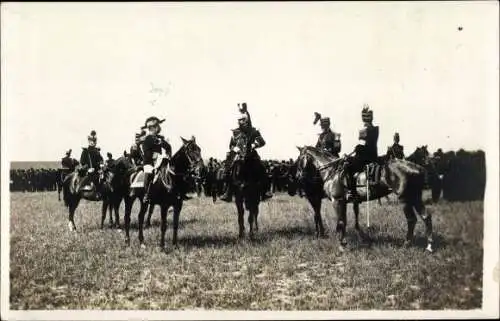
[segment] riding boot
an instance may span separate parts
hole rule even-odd
[[[150,202],[150,191],[152,183],[153,174],[151,173],[145,173],[144,176],[144,182],[145,192],[143,200],[144,204],[149,204]]]

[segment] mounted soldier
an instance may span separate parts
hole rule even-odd
[[[151,195],[150,190],[154,175],[154,170],[161,161],[160,156],[170,162],[172,155],[172,150],[171,146],[167,141],[164,136],[160,135],[161,129],[160,123],[164,123],[165,119],[161,120],[158,118],[153,116],[146,119],[145,124],[141,129],[146,129],[147,131],[145,136],[136,136],[139,148],[142,152],[143,158],[144,181],[145,195],[143,200],[145,204],[149,204]],[[183,188],[181,196],[184,200],[191,199],[184,194],[187,192],[187,187],[184,181]]]
[[[369,105],[364,104],[361,114],[363,123],[363,127],[359,132],[359,140],[363,141],[363,144],[358,144],[354,149],[355,156],[350,159],[348,170],[349,178],[348,180],[349,192],[347,196],[349,200],[358,198],[355,174],[364,171],[365,166],[371,163],[378,163],[378,154],[377,145],[379,134],[379,126],[373,126],[373,111],[369,109]]]
[[[78,161],[77,161],[71,157],[72,150],[70,149],[66,152],[66,156],[61,159],[61,165],[63,172],[67,173],[72,172],[73,172],[78,164]]]
[[[227,183],[225,193],[220,199],[227,202],[231,202],[233,191],[231,181],[231,174],[236,156],[240,156],[242,160],[246,161],[250,168],[254,170],[262,186],[262,193],[261,197],[263,201],[272,197],[272,196],[264,187],[266,182],[267,176],[265,169],[257,152],[256,149],[263,147],[266,143],[259,131],[252,126],[250,114],[248,112],[246,103],[242,103],[240,106],[238,103],[239,113],[237,116],[238,124],[238,128],[232,130],[233,134],[230,141],[229,147],[230,151],[227,153],[227,157],[225,161],[225,171],[224,175]]]
[[[319,120],[322,131],[319,135],[316,147],[338,158],[341,148],[340,134],[333,132],[330,128],[331,123],[329,117],[322,118],[319,113],[315,112],[315,118],[313,124],[317,124]]]
[[[109,168],[113,168],[115,160],[113,158],[112,154],[108,152],[107,154],[106,167]]]
[[[97,199],[101,199],[101,190],[102,186],[100,178],[100,170],[103,165],[103,158],[100,153],[100,149],[96,146],[97,140],[96,133],[93,129],[88,137],[88,147],[82,149],[80,160],[80,173],[88,177],[91,183],[95,186],[96,196]]]
[[[389,159],[393,158],[400,159],[404,159],[404,148],[403,146],[399,144],[400,138],[399,133],[396,132],[394,135],[394,141],[393,145],[388,148],[388,150],[387,155]]]

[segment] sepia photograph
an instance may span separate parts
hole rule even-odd
[[[315,319],[358,319],[499,318],[499,6],[497,1],[373,2],[206,2],[1,3],[1,318],[6,320]]]

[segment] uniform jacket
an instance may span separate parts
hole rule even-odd
[[[341,149],[341,145],[340,141],[337,140],[336,137],[335,133],[330,130],[332,129],[328,129],[328,130],[319,134],[319,137],[316,146],[316,148],[318,148],[333,155],[338,157],[339,154]]]
[[[74,171],[74,170],[78,164],[78,162],[74,159],[68,156],[62,158],[61,163],[62,167],[69,170],[70,171]]]
[[[89,146],[89,147],[83,149],[80,159],[80,163],[82,167],[84,167],[87,169],[91,168],[98,169],[99,165],[103,163],[103,158],[100,153],[100,150],[96,147]]]
[[[364,141],[365,143],[364,147],[365,155],[367,161],[373,161],[377,159],[378,155],[377,145],[379,134],[379,126],[370,126],[362,129],[359,133],[359,139]]]
[[[396,143],[393,144],[393,145],[389,147],[388,152],[388,156],[392,158],[403,159],[404,159],[404,150],[403,146]]]
[[[229,148],[232,149],[237,146],[242,150],[243,156],[250,157],[259,157],[257,152],[255,150],[251,150],[251,144],[255,144],[255,149],[265,146],[266,143],[261,134],[258,130],[251,126],[248,130],[242,130],[238,129],[233,131],[233,135],[230,141]]]
[[[163,136],[159,135],[154,136],[152,135],[147,135],[144,140],[142,144],[143,157],[145,165],[153,165],[154,161],[153,157],[155,153],[161,154],[163,148],[165,149],[167,156],[171,156],[172,152],[171,145],[165,140]]]

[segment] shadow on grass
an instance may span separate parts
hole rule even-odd
[[[310,237],[314,237],[315,231],[311,229],[296,227],[277,229],[279,230],[268,230],[264,232],[256,232],[253,238],[250,238],[247,226],[245,237],[241,239],[236,235],[237,231],[232,235],[218,235],[214,236],[206,235],[191,235],[184,237],[180,237],[178,242],[180,247],[191,248],[202,248],[206,247],[219,248],[227,246],[232,246],[243,243],[247,244],[258,245],[265,244],[273,240],[280,239],[287,239],[289,240]]]
[[[199,218],[192,218],[184,220],[183,221],[182,218],[179,221],[179,229],[181,229],[191,224],[199,222]],[[152,228],[160,228],[161,224],[161,220],[152,220],[150,227],[146,225],[146,220],[145,218],[144,226],[144,230],[146,230]],[[133,230],[138,230],[139,226],[137,220],[130,222],[130,229]],[[167,218],[167,229],[171,229],[173,225],[173,223],[172,219]],[[104,229],[102,230],[113,230],[118,228],[116,227],[111,227],[108,222],[108,224],[105,223]],[[125,227],[123,221],[120,221],[120,224],[119,229],[124,229]],[[95,230],[100,230],[100,226],[94,229]]]

